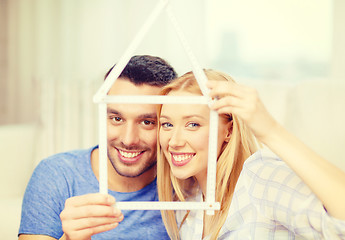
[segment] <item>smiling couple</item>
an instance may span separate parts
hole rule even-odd
[[[109,239],[259,239],[276,238],[339,239],[345,236],[345,211],[342,204],[345,200],[345,174],[312,151],[287,131],[267,112],[255,89],[235,83],[227,74],[212,70],[205,70],[211,97],[217,99],[211,107],[220,115],[218,127],[216,201],[220,202],[222,208],[212,216],[204,215],[204,211],[141,211],[121,211],[113,206],[116,201],[202,201],[205,193],[207,171],[209,116],[210,109],[207,105],[187,104],[182,105],[166,104],[158,106],[151,104],[108,104],[107,112],[108,174],[109,195],[98,194],[98,147],[57,154],[41,161],[33,173],[24,196],[19,239]],[[110,90],[108,95],[143,95],[198,96],[202,95],[192,71],[178,78],[173,68],[162,58],[145,55],[133,56]],[[257,142],[261,142],[270,148],[275,154],[265,152],[259,149]],[[323,186],[335,186],[331,190]]]

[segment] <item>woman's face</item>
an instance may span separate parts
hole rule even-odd
[[[198,180],[202,179],[206,179],[207,171],[208,147],[209,125],[210,125],[209,118],[210,111],[207,105],[201,104],[193,104],[189,105],[185,104],[164,104],[161,109],[159,139],[162,150],[168,161],[174,176],[180,179],[186,179],[194,175]],[[218,155],[222,145],[226,139],[228,132],[228,128],[230,123],[223,118],[219,118],[218,145],[217,151]],[[193,96],[197,95],[181,90],[179,91],[171,91],[167,96]]]

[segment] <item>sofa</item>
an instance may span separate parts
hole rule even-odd
[[[34,155],[36,151],[36,137],[38,130],[36,124],[19,124],[15,125],[4,125],[0,126],[0,151],[2,158],[0,161],[1,176],[0,174],[0,212],[2,217],[0,221],[0,225],[1,239],[8,240],[17,239],[17,235],[20,218],[22,198],[25,188],[35,166],[34,161]]]
[[[296,84],[290,84],[275,82],[255,82],[245,81],[245,84],[254,86],[258,91],[263,101],[268,109],[276,119],[318,153],[345,171],[345,158],[342,154],[342,151],[345,146],[345,94],[345,85],[340,83],[330,83],[324,79],[319,81],[307,81]],[[20,218],[21,204],[24,191],[29,178],[39,159],[40,145],[38,138],[39,132],[43,130],[37,124],[19,124],[17,125],[10,125],[0,126],[1,155],[2,153],[0,182],[1,186],[0,201],[0,211],[2,216],[0,225],[1,239],[12,240],[17,238],[17,234]]]

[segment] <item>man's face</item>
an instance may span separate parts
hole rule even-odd
[[[114,103],[107,106],[107,127],[108,157],[117,173],[122,176],[129,177],[135,177],[139,176],[152,168],[156,163],[157,125],[157,112],[156,105],[150,104],[118,104]],[[156,95],[160,92],[160,87],[155,87],[147,85],[136,86],[128,80],[119,78],[113,85],[108,94],[111,95]]]

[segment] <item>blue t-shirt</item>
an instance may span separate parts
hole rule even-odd
[[[23,200],[21,221],[19,234],[32,234],[47,235],[59,239],[63,234],[60,217],[60,213],[64,208],[65,200],[71,197],[91,193],[95,193],[99,191],[99,183],[92,170],[91,165],[91,152],[95,147],[85,150],[79,150],[57,154],[41,161],[35,170],[28,184]],[[91,238],[95,240],[112,239],[169,239],[162,221],[160,211],[156,210],[145,211],[141,210],[123,210],[124,220],[113,230],[98,234]],[[146,187],[136,192],[115,192],[109,190],[109,194],[115,197],[117,201],[158,201],[156,181],[154,181]]]

